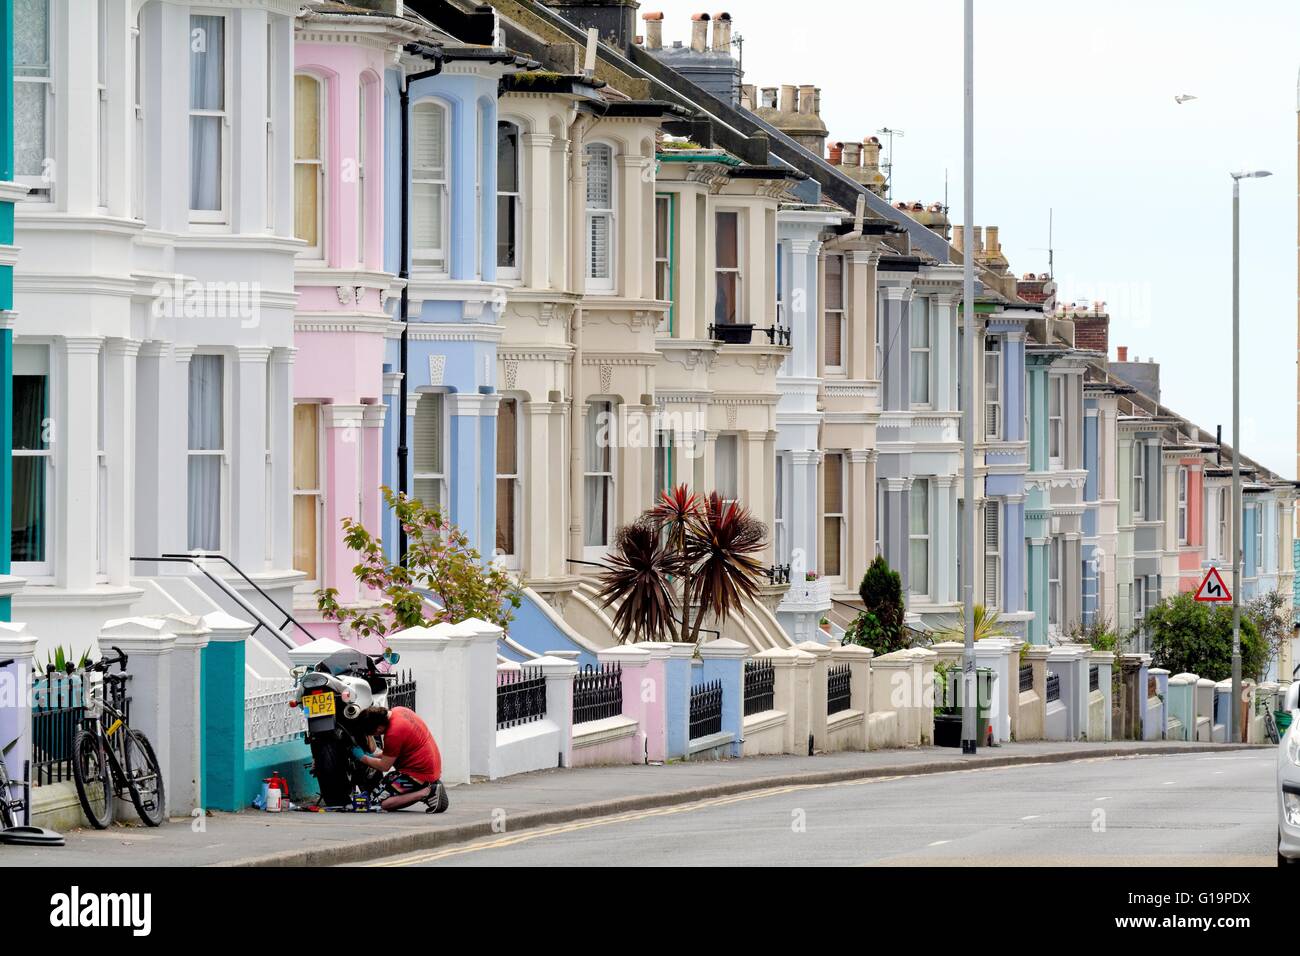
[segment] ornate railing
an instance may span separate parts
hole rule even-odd
[[[573,724],[578,724],[621,715],[623,711],[623,694],[621,666],[616,662],[594,666],[588,665],[578,672],[574,679],[573,700]]]
[[[1019,667],[1019,692],[1031,691],[1033,688],[1033,670],[1032,665],[1026,664]]]
[[[721,681],[716,680],[693,687],[691,691],[689,718],[689,737],[693,740],[721,732],[722,705],[723,693]]]
[[[546,716],[546,679],[540,672],[525,669],[517,671],[498,672],[497,699],[497,730],[505,729],[541,719]]]
[[[747,716],[769,710],[774,709],[774,691],[775,675],[773,662],[764,660],[746,660],[744,671],[744,715]]]
[[[851,701],[851,672],[850,665],[846,663],[841,665],[831,667],[828,672],[827,716],[849,709]]]
[[[1048,673],[1046,681],[1046,702],[1048,703],[1060,700],[1060,675],[1053,673]]]
[[[306,718],[302,708],[289,706],[289,701],[293,698],[295,682],[293,678],[249,678],[245,687],[245,749],[250,750],[290,741],[306,732]]]

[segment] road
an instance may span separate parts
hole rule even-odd
[[[677,806],[631,812],[490,837],[468,843],[373,861],[368,866],[835,865],[1116,865],[1276,865],[1274,758],[1269,750],[1231,753],[1107,758],[1068,763],[1031,765],[770,789]]]

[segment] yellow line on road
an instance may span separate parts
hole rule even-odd
[[[541,828],[531,829],[506,836],[364,864],[373,867],[407,866],[435,862],[455,856],[486,850],[508,847],[534,840],[612,824],[624,823],[704,809],[726,806],[741,802],[807,790],[878,783],[901,779],[903,774],[823,784],[793,785],[704,800],[667,807],[653,808]]]

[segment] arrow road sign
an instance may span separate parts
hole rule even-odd
[[[1195,600],[1206,602],[1230,602],[1232,597],[1216,567],[1211,566],[1202,581],[1195,594]]]

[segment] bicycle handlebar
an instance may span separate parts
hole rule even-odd
[[[106,673],[109,667],[115,665],[120,665],[120,669],[125,671],[128,659],[127,655],[116,646],[110,648],[116,653],[115,657],[105,657],[87,667],[87,671],[97,671]]]

